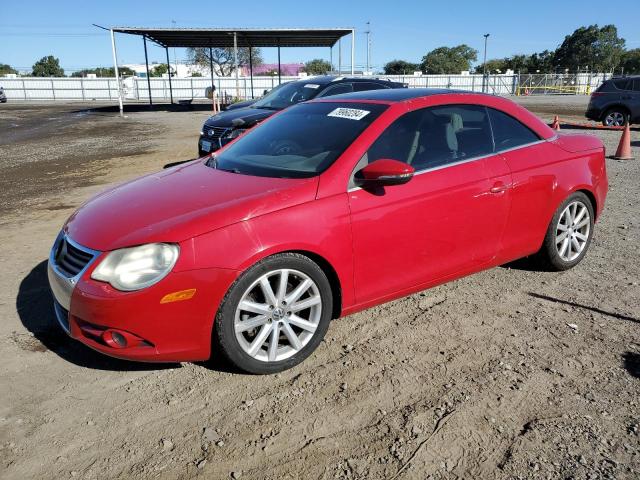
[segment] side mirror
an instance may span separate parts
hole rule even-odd
[[[367,165],[356,173],[354,179],[357,184],[362,187],[373,187],[399,185],[404,184],[410,181],[415,171],[413,167],[406,163],[391,159],[379,159]]]

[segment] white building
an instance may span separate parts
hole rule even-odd
[[[204,77],[210,77],[210,69],[199,65],[187,64],[181,63],[170,63],[172,71],[176,73],[174,76],[181,78],[191,77],[194,73],[198,73]],[[136,76],[143,78],[146,78],[146,68],[145,64],[124,64],[120,67],[126,67],[136,72]],[[156,65],[167,65],[159,62],[149,63],[149,69],[150,73]],[[163,77],[168,76],[165,73]]]

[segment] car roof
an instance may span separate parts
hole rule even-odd
[[[353,77],[333,75],[320,75],[318,76],[303,77],[292,81],[297,82],[312,83],[322,85],[327,85],[331,83],[336,83],[348,81],[351,82],[371,82],[385,84],[396,84],[399,82],[394,82],[386,79],[382,79],[375,77]]]
[[[615,76],[605,80],[605,82],[610,81],[620,80],[631,79],[640,79],[640,75],[626,75],[624,76]]]
[[[474,93],[469,91],[434,88],[402,88],[400,89],[391,89],[371,90],[342,94],[329,97],[324,97],[317,101],[360,100],[373,100],[389,102],[393,103],[406,101],[416,98],[428,96],[450,94],[467,94]]]

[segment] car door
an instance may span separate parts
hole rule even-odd
[[[416,170],[414,177],[406,184],[373,191],[358,188],[351,182],[348,194],[352,226],[356,299],[361,304],[449,276],[479,268],[493,259],[498,251],[509,208],[511,177],[503,158],[493,154],[493,145],[489,123],[484,107],[472,105],[448,105],[411,111],[398,118],[373,143],[354,169],[354,173],[375,160],[389,158],[411,164]]]
[[[540,243],[549,222],[549,213],[555,209],[552,204],[554,184],[556,180],[549,165],[555,161],[556,155],[552,146],[541,140],[539,136],[517,119],[497,109],[488,108],[493,133],[496,152],[503,156],[512,174],[511,206],[503,240],[502,255],[508,259],[516,258],[532,253],[540,247]]]

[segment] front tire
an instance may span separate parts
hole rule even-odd
[[[625,110],[620,108],[615,107],[606,111],[602,121],[603,126],[612,126],[619,127],[624,126],[628,123],[629,119],[629,114]]]
[[[575,192],[566,199],[557,209],[548,227],[542,247],[538,253],[538,257],[542,264],[550,270],[561,271],[570,269],[576,265],[584,258],[592,240],[594,221],[594,208],[588,197],[583,192]]]
[[[329,326],[333,309],[332,291],[328,279],[320,267],[307,257],[294,253],[283,253],[268,257],[248,269],[231,287],[223,300],[216,316],[213,339],[214,345],[234,366],[248,373],[265,374],[280,372],[290,368],[306,359],[317,347],[322,340]]]

